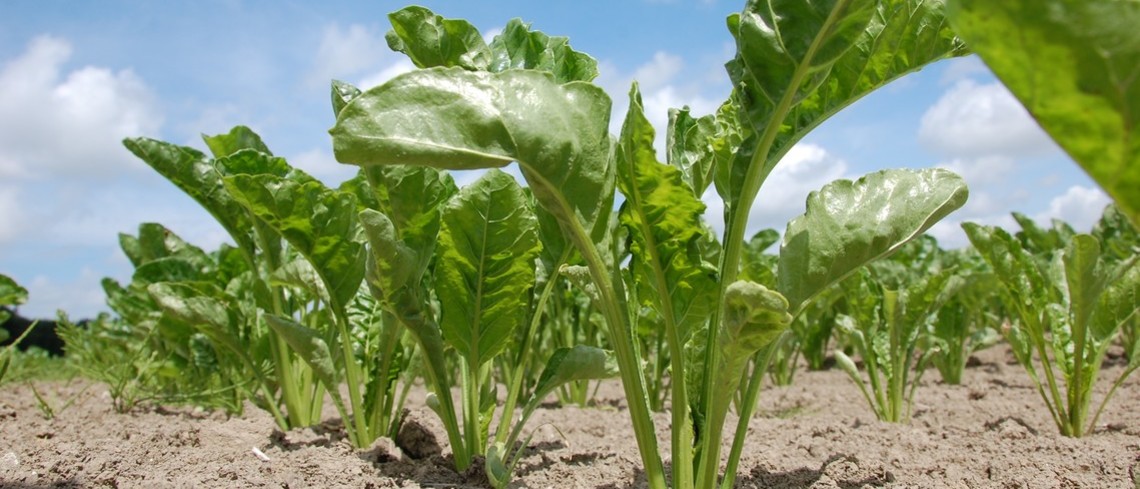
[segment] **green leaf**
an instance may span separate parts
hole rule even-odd
[[[573,81],[591,81],[598,76],[597,61],[587,54],[573,50],[569,45],[568,37],[561,36],[549,36],[541,32],[529,30],[529,25],[516,18],[509,21],[502,31],[490,42],[491,61],[486,71],[498,72],[514,69],[532,69],[552,73],[557,81],[561,83]]]
[[[416,280],[425,273],[433,257],[440,226],[440,209],[458,190],[451,176],[446,172],[427,167],[395,165],[366,167],[362,169],[373,192],[377,207],[391,222],[395,235],[413,254],[409,255]]]
[[[1015,0],[996,2],[972,0],[950,1],[950,17],[955,29],[1044,129],[1116,201],[1135,224],[1140,224],[1140,194],[1134,190],[1140,186],[1140,138],[1134,133],[1140,122],[1140,78],[1137,74],[1140,58],[1140,5],[1137,1],[1106,0]]]
[[[359,96],[343,110],[331,131],[336,160],[365,166],[407,164],[449,169],[471,169],[501,167],[517,160],[536,199],[564,225],[581,229],[562,229],[571,237],[583,230],[597,243],[606,237],[613,198],[613,177],[608,130],[610,99],[599,87],[578,81],[560,85],[550,74],[525,70],[511,70],[500,73],[468,72],[456,68],[444,69],[436,68],[406,73]]]
[[[801,137],[840,109],[893,80],[942,58],[968,54],[962,42],[956,38],[945,18],[943,2],[922,0],[834,0],[819,2],[804,2],[796,0],[755,0],[749,2],[742,14],[729,20],[730,30],[738,42],[738,56],[727,66],[738,90],[743,91],[742,106],[758,133],[774,122],[783,125],[769,161],[773,164]],[[794,106],[783,121],[770,121],[782,97],[791,100]]]
[[[136,268],[158,259],[175,258],[183,260],[204,273],[216,268],[214,261],[201,249],[183,240],[173,232],[158,223],[141,223],[139,227],[139,233],[137,238],[126,234],[120,234],[120,243],[123,250]]]
[[[336,398],[340,398],[339,390],[340,386],[338,370],[329,347],[318,331],[314,330],[289,319],[269,314],[263,316],[267,325],[275,332],[311,367],[313,372],[326,387],[327,391]]]
[[[165,283],[154,283],[146,288],[147,292],[169,317],[206,335],[214,343],[241,355],[247,354],[246,344],[232,332],[239,330],[236,326],[241,320],[238,316],[239,310],[223,298],[220,291],[209,292],[187,284]]]
[[[1101,243],[1107,255],[1106,259],[1117,261],[1125,260],[1136,255],[1140,247],[1140,234],[1138,234],[1137,229],[1120,210],[1116,204],[1109,204],[1105,209],[1101,218],[1091,232]]]
[[[227,156],[217,158],[214,163],[215,168],[224,176],[241,174],[248,175],[257,175],[266,174],[295,181],[301,183],[318,181],[304,172],[289,165],[285,159],[261,151],[250,149],[241,149]]]
[[[475,369],[491,359],[506,347],[517,328],[523,325],[526,319],[530,293],[535,281],[535,260],[539,252],[536,217],[529,209],[523,191],[509,174],[493,170],[486,173],[474,183],[463,188],[442,210],[443,225],[439,237],[437,264],[435,268],[435,287],[440,303],[441,316],[440,323],[444,337]]]
[[[228,156],[242,150],[252,150],[269,155],[273,155],[259,135],[254,132],[248,127],[239,125],[232,128],[228,134],[209,136],[202,135],[203,139],[216,159]]]
[[[342,109],[353,99],[363,93],[360,89],[346,82],[338,80],[332,80],[330,94],[334,117],[339,114]]]
[[[710,114],[696,119],[691,115],[689,108],[670,109],[666,134],[667,162],[682,171],[686,181],[696,197],[700,198],[713,180],[714,164],[716,160],[713,146],[713,139],[716,134],[716,126],[715,117]]]
[[[1087,336],[1089,340],[1097,340],[1102,341],[1106,339],[1099,332],[1103,334],[1104,330],[1093,328],[1086,329],[1109,279],[1107,272],[1100,259],[1100,243],[1090,235],[1080,234],[1073,237],[1066,248],[1062,258],[1065,274],[1065,282],[1071,319],[1075,335]],[[1115,330],[1107,330],[1109,334]]]
[[[417,280],[421,275],[417,275],[414,265],[417,252],[404,244],[398,237],[394,226],[387,216],[375,210],[367,209],[360,213],[359,218],[369,244],[370,255],[367,266],[367,278],[369,286],[373,291],[373,295],[380,299],[392,301],[397,291],[415,283],[413,277]]]
[[[152,260],[137,267],[132,276],[132,283],[144,286],[151,283],[168,282],[184,282],[207,281],[212,277],[203,273],[197,264],[178,257],[165,257]]]
[[[755,282],[770,288],[776,288],[777,255],[765,253],[771,246],[780,240],[779,233],[773,229],[764,229],[754,234],[752,238],[743,245],[742,253],[740,279]]]
[[[1127,269],[1115,280],[1113,280],[1098,299],[1098,303],[1091,322],[1095,337],[1102,338],[1111,338],[1112,334],[1123,324],[1140,312],[1140,267],[1133,264],[1127,265]],[[1137,361],[1133,357],[1131,361]]]
[[[6,275],[0,273],[0,305],[19,305],[26,302],[28,295],[28,291],[23,287],[17,284],[13,279]]]
[[[280,287],[289,287],[307,293],[311,298],[323,300],[329,296],[318,273],[306,259],[298,258],[284,264],[274,271],[269,278],[270,285]]]
[[[789,222],[781,248],[778,269],[778,289],[787,298],[792,310],[796,310],[830,284],[838,281],[870,261],[889,254],[965,203],[968,193],[965,182],[952,172],[940,169],[915,170],[889,170],[872,173],[855,181],[837,180],[808,195],[806,213]]]
[[[619,375],[617,364],[612,352],[600,348],[584,345],[577,345],[571,348],[565,347],[556,349],[547,361],[536,385],[532,397],[532,402],[539,402],[561,385],[578,380],[590,380],[611,378]]]
[[[756,283],[744,281],[738,281],[729,285],[725,294],[725,308],[720,345],[726,364],[731,364],[747,358],[776,339],[787,329],[792,319],[788,301],[779,293]]]
[[[247,250],[257,249],[251,233],[254,226],[253,221],[242,206],[232,198],[223,186],[221,175],[204,154],[190,147],[179,146],[147,138],[124,139],[123,144],[134,154],[204,207],[230,235],[241,248]]]
[[[616,150],[618,185],[625,198],[619,216],[630,235],[632,259],[631,267],[641,300],[662,315],[669,335],[675,335],[672,339],[683,344],[687,341],[693,327],[706,320],[717,292],[716,271],[703,268],[698,246],[704,230],[699,219],[706,208],[683,179],[682,170],[657,162],[653,145],[654,130],[643,112],[640,94],[635,83],[630,92],[630,105]]]
[[[755,110],[760,107],[775,108],[789,95],[802,100],[803,94],[788,94],[789,90],[799,90],[802,84],[808,93],[827,77],[829,67],[849,50],[855,49],[876,11],[877,2],[873,0],[837,0],[809,2],[790,0],[757,0],[748,2],[738,18],[729,20],[739,48],[736,62],[742,64],[753,84],[751,112],[754,126],[759,130],[770,124]],[[743,80],[735,79],[738,84]]]
[[[458,66],[469,70],[485,70],[490,62],[490,52],[477,28],[464,19],[446,19],[423,7],[417,6],[409,6],[388,15],[393,28],[385,36],[390,48],[395,51],[405,53],[418,68]]]
[[[1054,219],[1053,229],[1043,229],[1031,218],[1019,212],[1012,212],[1011,215],[1021,228],[1016,236],[1021,240],[1026,249],[1037,255],[1047,256],[1055,251],[1063,249],[1076,233],[1065,223]]]
[[[1014,299],[1013,305],[1023,307],[1019,312],[1029,312],[1032,304],[1044,304],[1059,302],[1059,293],[1054,283],[1050,282],[1036,265],[1032,254],[1024,250],[1020,242],[1003,229],[997,227],[985,226],[967,222],[961,225],[973,246],[992,268],[994,273]]]
[[[226,189],[252,213],[286,239],[294,248],[308,259],[321,278],[335,307],[344,308],[358,290],[364,275],[366,255],[362,244],[358,239],[357,214],[355,198],[350,194],[329,189],[319,182],[300,183],[269,174],[257,175],[237,174],[225,178]]]

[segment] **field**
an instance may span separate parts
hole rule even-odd
[[[960,386],[942,385],[933,371],[917,394],[914,416],[910,424],[880,423],[859,399],[859,392],[842,371],[800,372],[794,386],[767,388],[762,395],[760,411],[751,423],[737,487],[804,488],[1118,488],[1133,487],[1131,474],[1140,454],[1140,413],[1128,407],[1140,402],[1136,379],[1128,381],[1110,403],[1096,432],[1080,439],[1059,436],[1027,376],[1002,344],[976,354]],[[21,385],[7,386],[0,408],[0,487],[149,487],[488,487],[479,467],[459,475],[451,467],[445,436],[437,418],[422,404],[422,389],[415,390],[410,401],[409,427],[425,427],[443,445],[442,452],[418,460],[410,458],[389,439],[381,438],[368,450],[354,450],[326,408],[326,422],[315,429],[296,429],[283,434],[264,411],[249,407],[243,416],[227,419],[221,414],[179,409],[139,409],[127,414],[114,414],[101,386],[80,380],[37,384],[51,402],[76,401],[50,421],[41,416],[31,390]],[[619,385],[609,380],[600,390],[595,407],[542,407],[529,424],[536,432],[509,487],[608,488],[646,487]],[[409,448],[431,452],[430,444],[409,437]],[[1121,366],[1111,359],[1102,376],[1118,374]],[[654,420],[663,429],[669,416],[658,413]],[[256,446],[270,461],[263,461],[251,450]]]
[[[885,0],[831,2],[752,2],[726,20],[738,50],[726,66],[734,91],[713,115],[670,111],[667,128],[652,127],[634,81],[620,132],[611,135],[612,97],[596,84],[598,60],[515,19],[488,42],[474,25],[413,6],[391,13],[387,44],[420,67],[367,90],[333,80],[329,94],[336,123],[329,131],[335,160],[361,168],[334,188],[276,155],[249,126],[202,138],[209,152],[147,137],[126,138],[124,147],[202,206],[233,239],[214,250],[200,248],[156,222],[118,239],[135,270],[129,282],[103,280],[109,312],[79,325],[60,313],[58,334],[80,381],[32,383],[9,377],[0,406],[0,485],[7,487],[622,487],[709,489],[720,487],[1140,487],[1138,389],[1128,378],[1140,365],[1140,148],[1131,137],[1140,77],[1119,74],[1139,64],[1140,39],[1116,27],[1140,22],[1140,0],[1053,5]],[[978,53],[1040,125],[1114,200],[1089,232],[1011,212],[1018,232],[978,222],[961,223],[971,246],[945,250],[926,231],[968,202],[964,177],[944,168],[888,169],[830,182],[807,196],[804,212],[779,229],[752,230],[749,216],[775,166],[814,128],[861,97],[931,63]],[[25,303],[29,291],[0,274],[0,306]],[[722,233],[707,224],[705,197],[715,191],[724,209]],[[0,377],[24,360],[0,349]],[[485,170],[474,182],[457,183],[452,170]],[[1029,60],[1062,67],[1046,81]]]

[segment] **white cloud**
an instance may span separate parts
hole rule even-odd
[[[414,70],[415,66],[408,58],[403,58],[396,61],[377,72],[363,77],[357,85],[360,89],[365,90],[380,85],[397,76]]]
[[[707,72],[707,70],[695,70],[680,57],[663,51],[655,52],[652,59],[640,65],[631,72],[623,72],[608,60],[599,62],[599,77],[594,81],[607,92],[613,101],[613,111],[609,130],[615,134],[619,133],[628,108],[628,92],[633,81],[637,81],[641,92],[643,108],[647,118],[656,130],[655,146],[660,156],[664,149],[664,137],[668,122],[668,109],[688,106],[696,117],[714,112],[728,92],[727,77],[708,77],[704,76],[678,77],[683,72]],[[723,96],[716,93],[723,92]]]
[[[1101,217],[1105,208],[1111,201],[1101,189],[1076,185],[1071,187],[1063,194],[1051,199],[1048,209],[1034,215],[1034,219],[1043,224],[1048,222],[1052,219],[1059,219],[1066,222],[1076,230],[1080,232],[1088,232]]]
[[[287,158],[290,164],[321,180],[330,187],[334,187],[356,175],[358,167],[337,162],[331,153],[324,149],[312,149]]]
[[[35,318],[55,318],[57,309],[66,311],[72,320],[94,317],[97,313],[108,309],[105,304],[106,298],[101,284],[102,276],[91,268],[84,266],[77,276],[62,281],[40,274],[24,285],[29,291],[29,301],[19,309],[22,315]]]
[[[681,57],[662,51],[658,51],[654,55],[652,60],[638,67],[632,75],[632,79],[637,81],[643,91],[650,92],[666,86],[684,68],[684,63]]]
[[[949,90],[922,117],[918,134],[919,142],[932,150],[955,157],[976,157],[986,155],[1002,155],[1011,156],[1040,154],[1056,147],[1007,89],[999,83],[979,84],[971,80],[963,80],[958,82]]]
[[[377,27],[354,24],[344,27],[337,24],[329,24],[325,28],[317,50],[314,65],[307,78],[309,86],[326,86],[331,79],[344,79],[373,68],[384,62],[391,52],[384,37],[384,32]]]
[[[962,222],[971,222],[984,225],[1001,227],[1013,231],[1019,229],[1016,222],[1008,212],[1000,212],[983,216],[965,217],[965,213],[958,211],[937,223],[926,232],[937,239],[940,247],[947,249],[962,248],[970,245],[969,239],[961,227]]]
[[[493,41],[495,37],[501,34],[503,30],[503,27],[497,27],[486,30],[482,34],[485,43],[489,44]]]
[[[977,75],[986,75],[992,73],[976,54],[964,57],[954,58],[945,62],[946,67],[941,76],[940,84],[946,85],[958,82],[965,79],[969,79]]]
[[[808,194],[837,179],[848,178],[848,163],[830,153],[824,148],[816,145],[802,143],[796,145],[787,153],[762,186],[749,217],[748,233],[752,233],[769,227],[783,232],[788,221],[805,211]],[[718,234],[723,232],[723,203],[711,186],[703,197],[706,207],[705,218]]]
[[[1015,169],[1015,161],[1011,158],[999,155],[988,155],[975,158],[958,158],[936,166],[952,171],[962,177],[971,188],[979,186],[1005,182]]]
[[[106,68],[87,66],[62,75],[63,64],[71,57],[72,45],[65,40],[47,36],[34,38],[23,54],[7,63],[0,72],[0,176],[31,178],[105,178],[127,169],[138,169],[144,167],[122,147],[120,142],[124,137],[156,133],[163,120],[154,106],[154,97],[144,82],[129,69],[116,72]]]

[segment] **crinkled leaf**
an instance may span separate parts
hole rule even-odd
[[[363,93],[360,89],[349,83],[334,79],[331,83],[330,98],[334,117],[353,99]]]
[[[14,279],[4,274],[0,274],[0,305],[20,305],[26,302],[28,295],[28,291],[23,287],[16,283]]]
[[[965,203],[968,193],[965,182],[954,173],[940,169],[919,170],[887,170],[869,174],[856,181],[837,180],[808,195],[806,213],[789,222],[781,248],[778,269],[778,288],[795,310],[832,283],[836,282],[870,261],[893,252],[906,242],[918,236],[942,218]]]
[[[832,64],[849,50],[856,49],[876,11],[877,2],[873,0],[829,0],[810,2],[791,0],[755,0],[747,3],[738,18],[730,20],[734,25],[732,31],[737,40],[738,54],[735,62],[742,64],[752,85],[749,95],[760,98],[751,100],[754,126],[760,130],[769,124],[755,111],[760,107],[775,108],[789,95],[797,101],[801,99],[823,80]],[[802,94],[788,94],[801,89],[801,85],[806,85]],[[737,85],[745,80],[736,79]]]
[[[1131,263],[1123,274],[1109,285],[1098,299],[1098,303],[1091,323],[1096,330],[1095,335],[1102,338],[1110,336],[1117,328],[1140,312],[1140,266]],[[1137,360],[1133,357],[1129,357],[1133,362]]]
[[[753,282],[739,281],[729,285],[725,293],[725,306],[720,345],[726,363],[731,363],[736,359],[746,359],[779,337],[788,327],[792,319],[789,309],[789,303],[780,293]]]
[[[965,55],[967,51],[945,20],[943,2],[923,0],[832,0],[820,2],[804,2],[796,0],[755,0],[749,2],[742,13],[729,19],[730,29],[737,41],[738,55],[727,67],[738,89],[743,91],[742,105],[758,133],[774,121],[770,119],[781,99],[787,97],[795,104],[784,123],[773,155],[782,155],[806,132],[843,107],[895,79],[945,57]]]
[[[407,73],[362,94],[340,112],[336,126],[331,129],[336,160],[361,165],[411,164],[451,169],[470,169],[500,167],[517,160],[538,202],[559,219],[565,233],[575,238],[584,233],[597,243],[606,237],[613,200],[613,177],[608,130],[610,100],[599,87],[578,81],[560,85],[550,74],[526,70],[509,70],[501,73],[467,72],[457,68],[435,68]]]
[[[779,338],[788,328],[793,318],[789,312],[787,300],[779,293],[756,283],[737,280],[728,286],[724,296],[725,303],[717,347],[721,360],[718,364],[712,383],[716,393],[709,402],[709,408],[703,413],[713,423],[722,423],[737,390],[747,365],[752,355]]]
[[[568,265],[564,264],[559,268],[559,273],[567,278],[574,286],[578,287],[584,292],[586,297],[595,302],[599,302],[601,299],[598,294],[597,286],[594,283],[588,267],[581,265]]]
[[[710,114],[696,119],[690,113],[690,109],[686,107],[681,109],[670,109],[666,137],[667,163],[681,170],[694,195],[699,198],[713,181],[713,169],[716,160],[713,145],[716,129],[715,117]]]
[[[322,279],[334,305],[343,308],[357,292],[364,275],[366,254],[358,238],[356,201],[353,195],[329,189],[319,182],[300,183],[271,175],[239,175],[226,176],[225,184],[228,191],[262,221],[286,239],[296,250],[307,258]]]
[[[1092,233],[1100,242],[1106,253],[1106,259],[1116,261],[1125,260],[1136,255],[1140,248],[1140,234],[1138,234],[1137,229],[1121,211],[1117,205],[1111,204],[1105,208],[1101,218],[1094,227]]]
[[[625,198],[619,216],[631,239],[632,269],[642,303],[656,309],[677,340],[684,344],[695,324],[705,320],[711,309],[717,290],[716,272],[703,267],[698,245],[704,230],[699,220],[706,207],[685,182],[681,171],[675,167],[658,163],[653,145],[654,129],[644,115],[636,83],[630,93],[630,105],[616,150],[618,185]]]
[[[985,226],[967,222],[961,225],[974,247],[992,268],[994,273],[1014,300],[1013,305],[1019,305],[1023,308],[1034,307],[1030,304],[1042,304],[1059,302],[1057,286],[1042,273],[1035,263],[1033,255],[1023,249],[1020,242],[1003,229],[997,227]]]
[[[211,341],[241,355],[246,354],[245,347],[232,332],[237,330],[236,325],[240,318],[238,317],[239,311],[221,297],[220,291],[212,294],[190,285],[171,283],[154,283],[145,288],[157,305],[159,305],[168,317],[191,327],[209,337]]]
[[[250,149],[242,149],[224,157],[217,158],[214,163],[217,170],[224,176],[228,176],[240,174],[251,175],[257,175],[266,174],[295,181],[299,183],[315,182],[317,180],[300,169],[292,167],[284,158],[274,156],[268,153]]]
[[[740,279],[755,282],[770,288],[775,288],[778,256],[765,252],[780,239],[779,233],[773,229],[764,229],[754,234],[752,238],[747,241],[742,249]]]
[[[204,207],[243,249],[252,250],[256,248],[251,235],[253,224],[252,220],[243,207],[230,196],[223,186],[221,175],[202,153],[190,147],[179,146],[147,138],[124,139],[123,144],[134,154]]]
[[[132,275],[132,282],[144,286],[148,284],[163,282],[187,282],[208,280],[212,277],[205,274],[196,263],[177,257],[165,257],[152,260],[137,267]]]
[[[1018,212],[1012,212],[1011,215],[1021,228],[1016,234],[1025,248],[1035,254],[1042,255],[1047,255],[1057,250],[1063,249],[1076,233],[1068,224],[1054,219],[1054,227],[1050,229],[1043,229],[1030,217]]]
[[[229,133],[210,136],[203,135],[203,139],[216,159],[228,156],[242,150],[252,150],[269,155],[273,155],[259,135],[254,132],[248,127],[239,125],[232,128]]]
[[[530,31],[529,25],[516,18],[509,21],[503,29],[490,43],[491,59],[488,71],[498,72],[510,69],[532,69],[552,73],[557,81],[561,83],[573,81],[591,81],[598,76],[597,61],[587,54],[573,50],[569,45],[568,37],[561,36],[549,36],[539,31]]]
[[[963,43],[956,38],[945,18],[943,2],[924,0],[874,0],[807,2],[796,0],[755,0],[749,2],[742,13],[729,18],[729,30],[737,40],[738,56],[726,65],[735,87],[737,103],[757,135],[775,129],[771,146],[763,157],[769,170],[807,133],[835,113],[869,93],[902,76],[943,58],[968,54]],[[738,159],[731,171],[719,169],[718,190],[722,196],[739,194],[743,180],[729,175],[744,174],[734,167],[748,162]],[[750,142],[751,147],[759,143],[758,139]]]
[[[538,252],[537,221],[529,209],[522,189],[509,174],[493,170],[486,173],[474,183],[463,188],[442,210],[443,225],[439,237],[437,264],[435,268],[435,287],[440,303],[440,324],[445,340],[476,368],[488,361],[505,348],[517,328],[525,322],[530,293],[535,281],[535,262]]]
[[[139,234],[137,240],[133,244],[135,257],[131,259],[133,264],[137,266],[158,258],[175,257],[194,263],[200,268],[204,270],[212,267],[213,263],[209,256],[199,248],[187,242],[170,230],[157,223],[141,223],[139,227]],[[130,256],[126,248],[129,244],[123,243],[125,252]]]
[[[995,2],[984,0],[955,0],[950,3],[949,15],[955,29],[1022,104],[1047,133],[1113,197],[1135,224],[1140,222],[1140,161],[1140,139],[1135,133],[1140,123],[1140,77],[1137,72],[1140,61],[1140,3],[1133,1],[1107,0],[1014,0]]]
[[[386,35],[387,43],[392,50],[406,54],[418,68],[458,66],[470,70],[485,70],[490,62],[490,51],[478,29],[467,21],[462,19],[447,19],[434,13],[429,9],[418,6],[409,6],[388,15],[393,28]]]
[[[380,205],[376,195],[370,186],[364,171],[364,169],[360,169],[355,176],[345,181],[338,185],[337,190],[354,195],[358,204],[358,210],[362,211],[365,209],[379,210]]]

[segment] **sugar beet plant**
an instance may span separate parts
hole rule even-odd
[[[608,134],[611,99],[590,81],[597,74],[593,59],[566,48],[565,40],[522,30],[514,20],[489,46],[467,22],[440,18],[419,7],[395,12],[388,43],[421,67],[360,94],[343,85],[334,87],[334,103],[344,102],[331,131],[336,159],[377,173],[412,167],[451,169],[498,168],[517,162],[536,203],[535,211],[553,219],[582,265],[560,268],[583,282],[605,320],[650,488],[664,488],[666,478],[649,409],[643,357],[633,337],[639,326],[661,328],[670,367],[672,482],[677,487],[715,487],[721,463],[721,436],[731,402],[744,379],[746,396],[723,483],[731,486],[763,369],[748,369],[752,357],[775,340],[822,290],[920,234],[966,200],[963,180],[944,170],[874,172],[856,181],[837,180],[808,197],[806,213],[788,224],[780,250],[774,288],[739,278],[748,215],[764,181],[792,145],[828,117],[876,88],[938,59],[966,53],[944,21],[941,1],[833,1],[829,2],[750,2],[727,22],[739,49],[727,66],[735,90],[716,114],[698,118],[677,111],[667,130],[667,163],[658,162],[652,144],[656,132],[645,118],[636,84],[630,91],[630,108],[617,139]],[[429,381],[438,394],[447,377],[433,356],[447,342],[457,349],[472,346],[436,321],[421,295],[423,270],[408,264],[425,263],[433,245],[379,214],[361,214],[371,245],[370,286],[417,333],[429,359]],[[700,197],[711,184],[724,201],[726,229],[720,242],[709,238]],[[438,409],[450,433],[458,430],[448,396],[438,396]],[[614,216],[615,189],[625,200]],[[497,450],[488,457],[491,475],[496,469]],[[393,187],[372,185],[378,194]],[[468,296],[480,285],[468,282]]]
[[[397,386],[413,355],[398,323],[384,320],[381,311],[362,289],[366,258],[364,234],[356,217],[363,205],[352,190],[363,185],[362,178],[345,183],[345,189],[332,189],[273,155],[257,135],[240,125],[228,134],[204,138],[214,157],[190,148],[145,138],[126,139],[125,146],[203,206],[229,233],[237,246],[224,248],[212,259],[199,252],[187,254],[185,245],[153,257],[155,248],[163,248],[161,239],[124,240],[124,249],[138,267],[131,286],[107,289],[113,308],[136,323],[156,322],[159,328],[206,340],[220,359],[226,359],[254,382],[248,391],[256,404],[270,412],[282,429],[319,423],[326,394],[331,397],[354,446],[366,446],[379,435],[394,435],[399,425],[403,390]],[[347,401],[341,394],[342,385],[347,386]]]
[[[1002,284],[1008,307],[1016,314],[1012,325],[1003,331],[1017,358],[1033,379],[1061,433],[1067,436],[1080,437],[1091,430],[1115,388],[1106,395],[1090,420],[1089,416],[1093,389],[1108,348],[1116,338],[1121,326],[1132,318],[1140,307],[1140,268],[1136,267],[1137,255],[1125,261],[1112,262],[1103,258],[1101,241],[1089,234],[1075,234],[1064,248],[1043,257],[1036,257],[1007,232],[999,228],[966,223],[964,227],[972,243],[991,265]],[[1130,365],[1114,383],[1117,387],[1136,367]]]
[[[8,276],[0,274],[0,306],[14,306],[26,302],[28,294],[27,290],[21,286]],[[0,382],[3,382],[5,376],[11,364],[13,351],[16,349],[16,345],[27,335],[31,332],[32,328],[28,328],[21,336],[16,338],[7,346],[0,348]],[[9,318],[9,314],[5,309],[0,309],[0,323],[6,322]],[[7,330],[0,330],[0,333],[6,334]],[[5,337],[0,339],[9,339]]]

